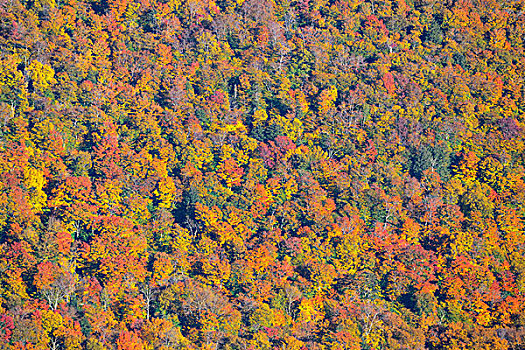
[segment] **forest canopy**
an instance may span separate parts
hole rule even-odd
[[[525,11],[523,0],[0,0],[0,348],[9,350],[268,349],[523,349],[525,342]]]

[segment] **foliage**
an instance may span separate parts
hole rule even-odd
[[[525,88],[523,1],[420,1],[126,0],[1,0],[0,5],[0,349],[521,349],[525,341]]]

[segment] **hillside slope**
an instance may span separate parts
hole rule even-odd
[[[0,349],[523,349],[525,342],[525,143],[525,1],[302,0],[277,2],[270,0],[0,0]]]

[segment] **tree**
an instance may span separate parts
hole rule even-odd
[[[37,265],[38,271],[35,277],[34,283],[37,289],[46,300],[53,311],[57,310],[58,307],[61,302],[69,302],[71,296],[75,290],[76,278],[71,272],[65,271],[48,261]]]

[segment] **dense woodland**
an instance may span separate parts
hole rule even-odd
[[[525,0],[0,0],[0,349],[118,349],[525,349]]]

